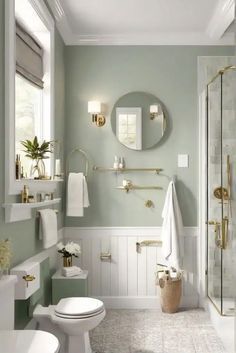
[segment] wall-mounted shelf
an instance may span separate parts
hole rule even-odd
[[[117,186],[116,189],[121,190],[123,190],[127,192],[127,193],[131,190],[161,190],[164,188],[157,186],[142,186],[130,184],[125,185],[127,186]]]
[[[93,168],[94,171],[107,172],[130,172],[134,171],[149,172],[154,172],[158,174],[162,171],[164,170],[160,168],[126,168],[106,168],[95,166]]]
[[[2,205],[5,209],[5,219],[7,223],[12,222],[14,222],[28,219],[32,218],[32,209],[37,208],[46,207],[44,206],[49,206],[60,203],[61,199],[62,198],[56,198],[56,199],[44,201],[43,202],[25,203],[7,203]]]

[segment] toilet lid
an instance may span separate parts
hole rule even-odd
[[[56,304],[55,311],[56,315],[67,318],[83,317],[87,317],[92,316],[101,312],[104,310],[104,306],[103,302],[97,299],[84,297],[73,297],[71,298],[65,298],[61,299],[57,305]]]
[[[50,333],[38,330],[0,330],[0,353],[58,353],[60,345],[58,340],[55,336]]]

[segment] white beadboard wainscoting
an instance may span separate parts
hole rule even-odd
[[[160,308],[160,301],[158,300],[159,292],[159,288],[155,284],[156,263],[163,263],[163,259],[160,246],[156,247],[152,246],[141,248],[141,253],[136,253],[136,242],[140,242],[144,240],[156,240],[160,239],[161,227],[64,227],[64,241],[70,240],[78,242],[81,246],[82,252],[79,260],[75,259],[72,263],[76,264],[89,271],[88,286],[89,296],[100,298],[103,300],[107,308]],[[183,263],[184,273],[182,306],[187,307],[198,307],[198,270],[197,257],[198,249],[198,227],[185,227],[183,236],[184,240],[184,258]],[[111,261],[101,261],[100,256],[101,252],[110,252],[112,256]]]

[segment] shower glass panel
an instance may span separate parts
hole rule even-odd
[[[235,217],[236,215],[236,205],[235,180],[236,176],[234,171],[236,167],[236,115],[235,98],[236,76],[236,70],[227,70],[222,77],[222,184],[228,191],[228,199],[224,200],[222,213],[223,215],[223,223],[228,230],[225,228],[225,246],[222,252],[222,314],[226,315],[230,315],[234,314],[235,283],[233,270],[235,267],[233,252],[233,239],[235,239],[236,221]]]
[[[208,283],[208,296],[222,315],[234,315],[234,298],[233,261],[233,245],[235,237],[236,221],[235,222],[236,208],[236,192],[234,184],[232,181],[236,176],[232,173],[236,168],[236,114],[234,92],[236,81],[236,71],[234,67],[230,67],[220,71],[218,75],[207,85],[207,120],[208,124],[207,129],[208,140],[207,147],[208,151],[207,162],[208,162],[207,173],[208,192],[207,199],[208,204],[207,211],[207,247],[208,251],[207,255],[208,261],[207,277]]]
[[[221,250],[217,245],[217,243],[220,231],[220,222],[222,215],[222,210],[220,200],[214,196],[214,191],[222,185],[221,166],[221,88],[221,77],[219,76],[212,84],[208,86],[208,209],[207,207],[208,215],[208,295],[217,308],[221,308],[221,256],[222,258]]]

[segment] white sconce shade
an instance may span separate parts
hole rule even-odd
[[[150,108],[150,113],[155,114],[159,113],[158,112],[158,105],[151,105]]]
[[[101,102],[97,101],[89,101],[88,104],[88,113],[94,114],[98,114],[101,113]]]

